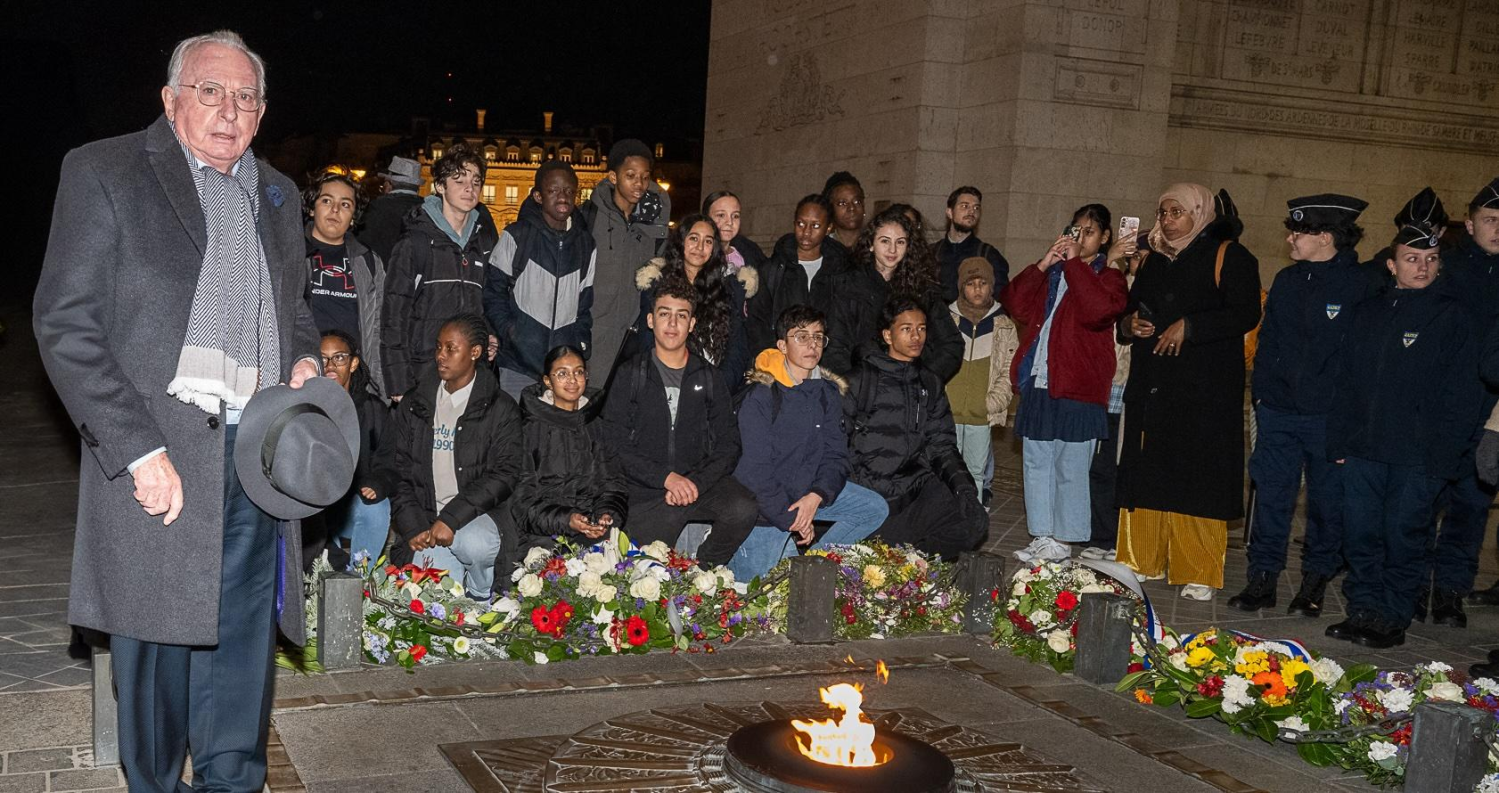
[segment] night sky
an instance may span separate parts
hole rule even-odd
[[[346,132],[407,132],[413,115],[428,117],[436,130],[447,120],[472,129],[474,107],[488,108],[487,129],[539,128],[542,110],[555,110],[557,123],[581,126],[612,123],[617,137],[694,138],[702,136],[710,3],[676,4],[516,2],[293,3],[71,2],[55,0],[0,12],[0,103],[5,111],[9,177],[4,183],[27,194],[11,217],[4,297],[28,296],[43,254],[61,155],[84,142],[144,129],[161,111],[159,95],[171,49],[181,38],[223,27],[237,30],[267,62],[268,107],[257,141],[273,141],[295,135]]]

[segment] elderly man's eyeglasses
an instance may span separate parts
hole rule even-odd
[[[1156,213],[1157,219],[1167,219],[1176,220],[1184,215],[1188,214],[1187,210],[1178,207],[1170,209],[1161,209]]]
[[[347,352],[339,352],[329,356],[322,356],[322,359],[324,367],[333,366],[339,368],[343,368],[349,365],[353,355]]]
[[[258,111],[266,102],[257,90],[250,88],[242,88],[232,92],[224,86],[213,82],[204,81],[197,84],[180,84],[180,87],[194,89],[201,104],[211,107],[221,106],[226,96],[232,95],[234,104],[239,111],[249,113]]]
[[[816,334],[804,331],[800,331],[789,334],[790,339],[800,345],[812,345],[818,348],[824,348],[829,340],[827,336],[823,334]]]

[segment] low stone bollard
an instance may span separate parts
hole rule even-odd
[[[112,675],[112,656],[110,650],[92,647],[91,654],[93,744],[94,762],[95,768],[119,764],[118,723],[118,710]]]
[[[1493,719],[1489,713],[1462,703],[1427,701],[1416,706],[1409,755],[1404,781],[1404,793],[1467,793],[1473,790],[1485,771],[1488,750],[1481,731],[1493,729]]]
[[[837,565],[827,558],[819,556],[798,556],[791,558],[787,610],[787,639],[797,644],[832,643],[835,639],[833,628],[834,624]]]
[[[1116,683],[1126,675],[1131,659],[1131,627],[1135,602],[1126,597],[1109,593],[1086,593],[1081,596],[1077,619],[1076,652],[1074,671],[1077,677],[1095,684],[1110,685]]]
[[[318,602],[318,661],[326,671],[358,668],[362,657],[363,580],[349,573],[335,572],[322,577]]]
[[[994,617],[997,605],[992,598],[992,592],[1004,582],[1005,562],[1002,557],[982,552],[963,552],[960,557],[957,570],[957,584],[968,597],[964,610],[964,631],[970,634],[987,636],[992,633]]]

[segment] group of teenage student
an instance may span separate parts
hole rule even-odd
[[[669,199],[652,182],[649,148],[623,140],[589,202],[576,207],[577,178],[563,162],[544,163],[516,222],[496,236],[476,198],[484,161],[452,151],[434,167],[435,186],[392,251],[380,337],[325,339],[325,361],[378,344],[394,412],[375,433],[390,450],[361,465],[361,507],[388,495],[397,540],[390,554],[462,570],[472,595],[489,593],[529,546],[626,530],[635,541],[676,543],[691,526],[698,558],[752,578],[798,548],[877,536],[951,558],[985,540],[992,468],[991,427],[1009,422],[1021,440],[1030,545],[1015,555],[1028,562],[1082,556],[1123,562],[1143,580],[1166,577],[1189,598],[1209,600],[1222,585],[1228,522],[1243,516],[1243,383],[1251,363],[1258,443],[1249,468],[1259,488],[1249,586],[1229,603],[1246,610],[1273,606],[1299,480],[1305,471],[1311,500],[1304,577],[1292,612],[1319,615],[1328,580],[1346,567],[1350,617],[1328,633],[1377,647],[1397,643],[1429,597],[1443,623],[1461,622],[1461,596],[1471,589],[1486,502],[1472,468],[1484,397],[1476,354],[1499,297],[1499,186],[1490,183],[1469,206],[1469,242],[1453,250],[1441,279],[1437,243],[1447,218],[1429,188],[1402,209],[1390,248],[1357,265],[1359,199],[1327,194],[1290,200],[1286,222],[1294,264],[1279,275],[1267,305],[1230,196],[1187,183],[1164,190],[1148,234],[1096,203],[1079,207],[1045,255],[1010,279],[1006,260],[974,234],[983,194],[964,186],[948,197],[946,234],[930,246],[920,213],[896,203],[866,221],[862,186],[842,171],[795,205],[791,227],[767,256],[740,232],[739,198],[721,191],[669,228]],[[1499,440],[1485,441],[1477,456],[1499,466]],[[1258,328],[1259,355],[1248,354],[1245,335]],[[1436,594],[1419,582],[1435,570]]]

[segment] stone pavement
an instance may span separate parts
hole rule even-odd
[[[357,791],[467,790],[439,745],[530,736],[570,734],[602,720],[648,708],[703,703],[815,700],[817,687],[839,680],[866,679],[869,659],[890,660],[896,670],[888,687],[870,686],[871,708],[915,707],[1072,768],[1083,789],[1338,791],[1371,789],[1359,779],[1303,764],[1289,747],[1233,737],[1217,722],[1188,720],[1176,710],[1150,708],[965,637],[930,637],[795,648],[774,637],[743,641],[713,655],[653,655],[531,667],[516,663],[474,662],[407,671],[373,667],[338,674],[307,676],[284,673],[279,679],[271,754],[272,790]],[[0,310],[9,334],[0,349],[0,541],[5,541],[8,576],[0,579],[0,792],[122,788],[118,768],[92,768],[87,662],[72,641],[65,614],[78,460],[76,441],[44,378],[28,333],[29,316]],[[1320,635],[1332,616],[1314,622],[1277,613],[1242,614],[1222,604],[1244,581],[1243,551],[1230,550],[1227,592],[1211,603],[1184,601],[1159,581],[1145,585],[1164,621],[1182,630],[1224,625],[1273,638],[1297,638],[1340,659],[1401,666],[1433,658],[1464,666],[1499,644],[1499,609],[1473,609],[1468,631],[1415,626],[1405,648],[1359,654]],[[1017,444],[1005,430],[996,434],[997,473],[989,550],[1006,553],[1027,544]],[[1499,567],[1488,549],[1479,583],[1491,581]],[[1283,602],[1290,600],[1292,581],[1283,581]],[[1342,609],[1333,592],[1329,612]]]

